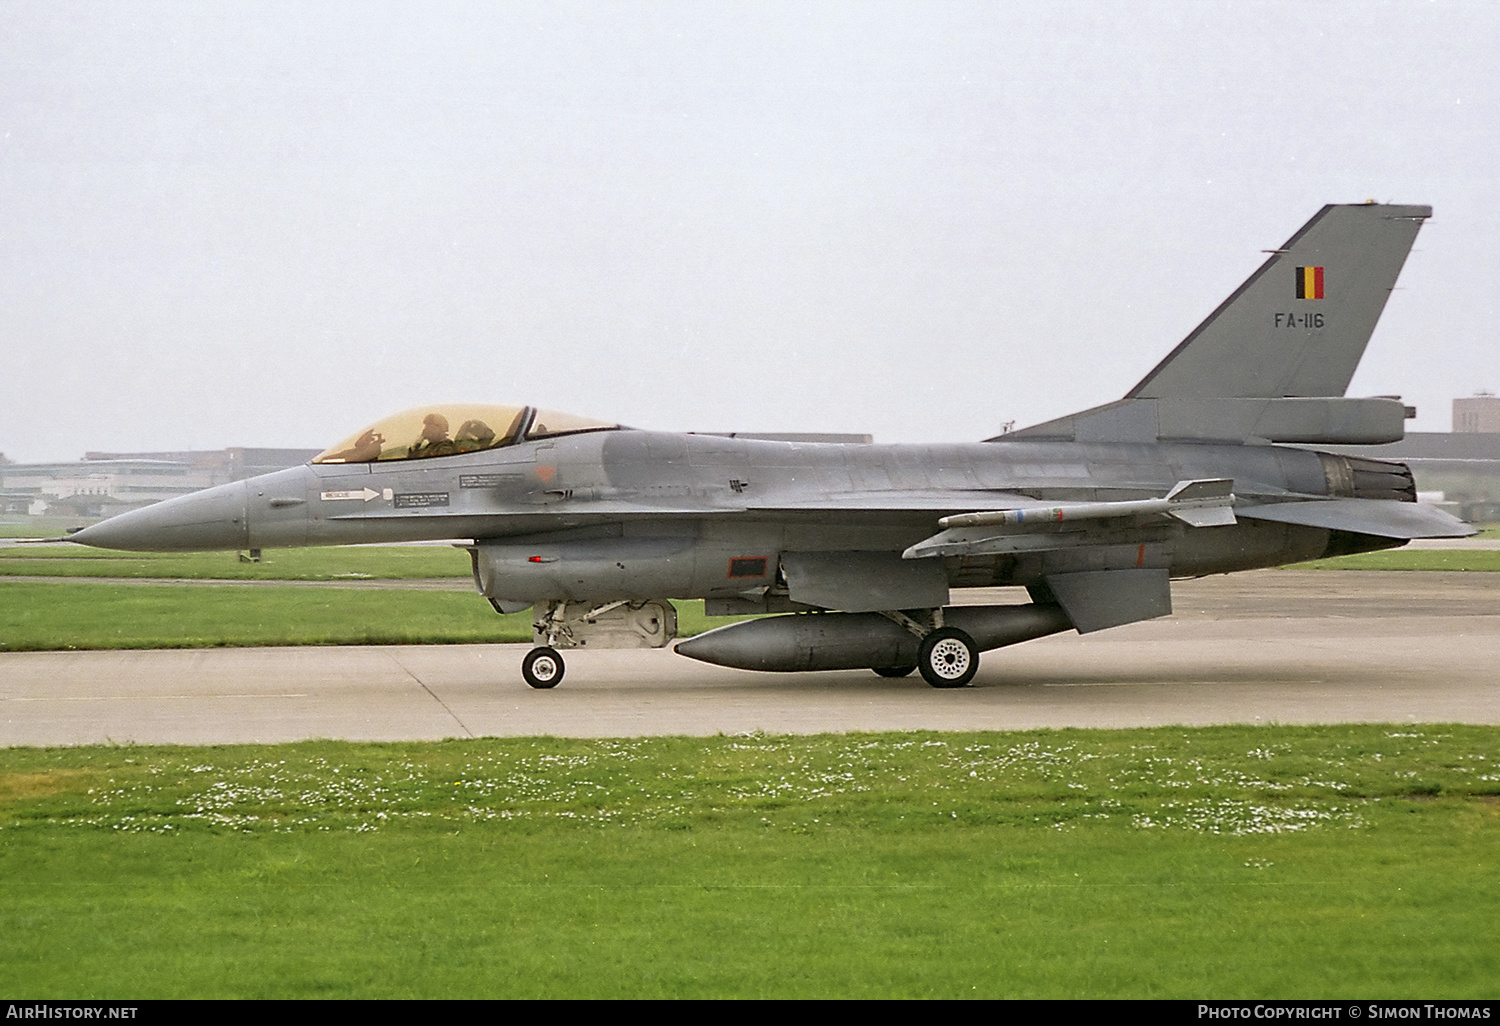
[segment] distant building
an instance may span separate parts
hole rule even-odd
[[[212,486],[307,463],[320,449],[275,449],[238,447],[223,450],[132,453],[86,453],[83,461],[33,464],[0,463],[0,512],[37,515],[47,513],[86,517],[106,516]]]
[[[1452,429],[1454,433],[1500,433],[1500,398],[1491,393],[1482,391],[1471,397],[1454,399],[1452,406]]]

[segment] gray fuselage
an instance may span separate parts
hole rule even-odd
[[[1180,480],[1231,477],[1240,503],[1268,503],[1340,493],[1335,456],[1271,445],[1133,444],[1015,441],[962,444],[890,445],[781,442],[619,429],[583,432],[486,451],[388,463],[314,464],[236,482],[113,518],[73,536],[83,544],[152,551],[267,548],[445,539],[474,539],[476,578],[486,596],[519,602],[658,597],[745,600],[787,590],[777,568],[787,553],[896,554],[933,533],[938,517],[1000,507],[1019,496],[1052,501],[1107,501],[1158,497]],[[1244,519],[1231,526],[1194,529],[1166,517],[1141,517],[1089,528],[1076,547],[938,560],[949,587],[1035,585],[1049,574],[1148,566],[1185,577],[1285,564],[1340,551],[1398,544],[1387,539],[1339,540],[1327,529]]]

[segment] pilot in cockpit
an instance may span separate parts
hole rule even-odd
[[[420,436],[408,449],[408,457],[415,458],[449,455],[459,451],[458,447],[448,436],[449,426],[446,417],[438,413],[429,413],[424,417],[422,430]]]

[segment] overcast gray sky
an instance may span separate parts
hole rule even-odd
[[[86,450],[328,445],[387,412],[438,400],[525,402],[660,430],[861,430],[883,441],[971,440],[1118,398],[1324,203],[1375,199],[1435,206],[1349,394],[1402,394],[1422,411],[1414,430],[1448,430],[1450,399],[1500,385],[1495,309],[1500,291],[1500,5],[1488,2],[830,3],[314,3],[81,3],[0,1],[0,451],[19,460],[74,459]]]

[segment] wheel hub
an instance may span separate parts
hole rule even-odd
[[[933,670],[940,675],[949,679],[958,679],[968,670],[970,661],[968,649],[961,641],[951,638],[946,638],[937,642],[933,647],[930,660]]]

